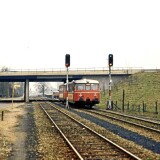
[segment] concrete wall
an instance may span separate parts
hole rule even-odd
[[[98,80],[100,84],[100,88],[102,92],[103,91],[108,90],[109,84],[109,76],[108,75],[104,76],[105,75],[99,76],[101,75],[97,76],[83,76],[83,78],[90,79]],[[113,86],[119,82],[120,81],[128,77],[130,75],[112,75],[112,79],[111,77],[112,81],[112,86]]]

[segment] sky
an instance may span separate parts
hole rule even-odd
[[[140,67],[150,69],[160,68],[160,0],[0,0],[0,67],[5,66],[11,69],[37,69],[60,68],[65,68],[65,55],[70,53],[71,60],[71,64],[70,68],[94,68],[108,67],[108,55],[113,53],[114,59],[113,68]]]

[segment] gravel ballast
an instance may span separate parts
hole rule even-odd
[[[10,108],[8,109],[6,108],[4,120],[0,122],[0,130],[1,128],[0,137],[0,159],[8,159],[10,160],[17,159],[73,159],[72,155],[71,150],[68,150],[68,147],[55,128],[51,123],[49,119],[47,119],[43,112],[37,105],[37,103],[30,103],[26,104],[16,106],[12,109]],[[160,145],[159,143],[157,144],[151,141],[147,144],[148,139],[143,139],[144,137],[138,137],[137,133],[132,132],[128,130],[113,124],[87,114],[82,113],[80,110],[77,111],[73,109],[68,110],[64,109],[67,112],[79,119],[79,121],[83,121],[89,124],[94,126],[94,128],[98,130],[103,132],[109,136],[110,132],[114,134],[115,139],[119,137],[126,139],[128,138],[129,141],[126,140],[126,146],[133,146],[129,144],[132,141],[142,146],[141,143],[147,143],[144,145],[147,145],[154,149],[156,144],[158,149],[158,155],[160,149],[158,148]],[[139,148],[139,152],[143,154],[147,153],[150,149],[143,151],[144,146]],[[155,155],[156,158],[149,158],[152,159],[157,159],[156,153],[156,149],[152,157]],[[133,140],[128,137],[134,137]],[[127,137],[123,137],[124,134]],[[142,155],[143,158],[146,155]],[[141,140],[137,139],[140,138]],[[138,142],[141,141],[143,142]],[[135,152],[136,153],[137,149]]]
[[[115,134],[116,134],[121,137],[134,142],[138,144],[139,145],[143,146],[143,147],[152,151],[152,152],[160,154],[160,142],[157,142],[152,140],[148,138],[131,131],[130,131],[126,129],[116,125],[103,120],[98,118],[91,115],[76,111],[77,110],[72,110],[72,112],[73,112],[80,116],[81,117],[86,119],[112,132]]]

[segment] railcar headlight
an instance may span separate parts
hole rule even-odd
[[[82,94],[80,92],[79,97],[82,97]]]
[[[97,97],[97,95],[98,94],[94,93],[94,97]]]

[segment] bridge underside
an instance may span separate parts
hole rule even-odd
[[[29,102],[29,82],[64,82],[65,84],[66,80],[66,75],[16,75],[12,74],[14,75],[6,75],[0,76],[0,82],[23,82],[25,83],[24,92],[24,100],[25,102]],[[108,88],[108,83],[109,81],[108,74],[103,74],[96,75],[90,74],[86,75],[82,74],[76,75],[70,75],[69,73],[69,81],[76,80],[84,78],[94,79],[99,81],[100,83],[100,89],[103,90],[107,90]],[[127,76],[131,75],[129,74],[122,74],[120,75],[114,74],[112,75],[113,85]]]
[[[66,80],[66,76],[64,75],[59,75],[55,76],[57,75],[52,76],[46,75],[38,75],[26,76],[22,75],[24,76],[0,76],[0,82],[23,82],[25,83],[24,96],[24,100],[25,102],[29,102],[29,82],[64,82],[65,84]],[[69,81],[80,79],[83,77],[78,75],[72,75],[74,76],[69,76]],[[7,101],[11,101],[13,100],[9,100]],[[19,101],[18,99],[17,102]],[[22,101],[21,99],[20,101]]]
[[[66,76],[62,75],[62,76],[57,75],[59,76],[43,76],[45,75],[39,76],[34,75],[30,76],[0,76],[0,82],[26,82],[24,81],[29,80],[29,82],[66,82]],[[81,79],[84,76],[80,75],[71,75],[73,76],[69,76],[69,81]]]

